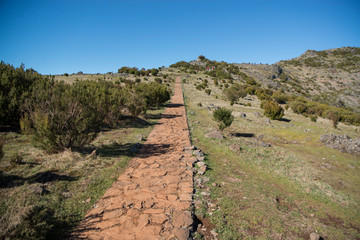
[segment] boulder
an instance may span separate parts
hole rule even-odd
[[[197,162],[197,165],[200,169],[201,167],[207,165],[203,162]]]
[[[316,233],[312,232],[311,234],[310,232],[310,240],[319,240],[320,238],[320,236]]]
[[[193,151],[193,154],[199,157],[203,157],[204,155],[204,154],[200,149],[198,150]]]

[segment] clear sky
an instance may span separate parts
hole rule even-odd
[[[354,0],[285,0],[281,1],[259,0],[238,1],[222,0],[132,0],[126,1],[116,0],[0,0],[0,59],[15,66],[24,63],[27,68],[31,67],[43,74],[51,74],[72,73],[80,71],[91,73],[115,71],[122,66],[132,66],[148,68],[166,66],[181,60],[189,61],[201,54],[212,60],[240,63],[244,62],[271,63],[298,56],[308,49],[321,50],[346,46],[360,47],[360,0]]]

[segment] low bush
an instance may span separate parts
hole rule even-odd
[[[268,100],[261,103],[261,108],[265,109],[264,110],[264,116],[266,116],[273,120],[281,120],[284,115],[284,109],[276,102],[269,100]]]
[[[153,106],[159,107],[170,99],[170,93],[167,87],[157,83],[142,83],[135,86],[135,91],[137,94],[139,99],[143,98],[144,100],[145,98],[146,107],[155,107]]]
[[[162,83],[162,79],[160,78],[156,78],[154,79],[155,81],[156,82],[160,84]]]
[[[317,116],[312,115],[311,117],[310,115],[310,120],[313,122],[317,122]]]
[[[288,96],[280,92],[275,92],[274,94],[273,92],[272,99],[280,104],[286,104],[288,102],[289,98]]]
[[[247,96],[247,92],[244,90],[242,86],[238,84],[234,84],[234,85],[230,87],[225,89],[223,92],[227,99],[232,103],[238,102],[239,98],[243,98]]]
[[[232,115],[232,111],[225,108],[218,108],[220,109],[216,109],[213,113],[213,117],[219,124],[218,126],[221,131],[230,126],[232,123],[234,119],[234,118]]]
[[[99,94],[100,91],[96,92],[90,82],[86,83],[82,82],[75,82],[72,86],[61,83],[49,82],[51,83],[41,83],[37,85],[47,84],[46,87],[35,88],[31,98],[26,105],[27,110],[24,114],[24,119],[29,119],[31,122],[31,127],[34,129],[35,139],[44,148],[51,151],[57,151],[76,146],[82,146],[92,141],[96,136],[105,117],[106,109],[102,109],[102,101],[105,101],[104,96]]]

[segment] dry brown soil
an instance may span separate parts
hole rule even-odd
[[[72,235],[70,239],[142,239],[188,239],[190,229],[193,223],[192,214],[190,208],[192,203],[193,183],[192,158],[190,154],[184,152],[184,148],[190,146],[190,141],[180,80],[179,76],[176,80],[174,92],[171,103],[165,110],[161,118],[149,136],[141,151],[126,170],[113,184],[111,188],[106,191],[104,195],[89,212]]]

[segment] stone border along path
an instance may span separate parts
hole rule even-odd
[[[141,151],[132,161],[130,165],[125,171],[113,184],[111,188],[107,190],[103,196],[86,215],[84,219],[71,235],[70,239],[114,239],[118,240],[135,239],[143,240],[150,239],[188,239],[193,226],[192,205],[193,183],[193,168],[194,158],[188,150],[190,146],[190,140],[182,91],[180,77],[176,77],[174,93],[171,103],[165,110],[161,118],[148,137]]]

